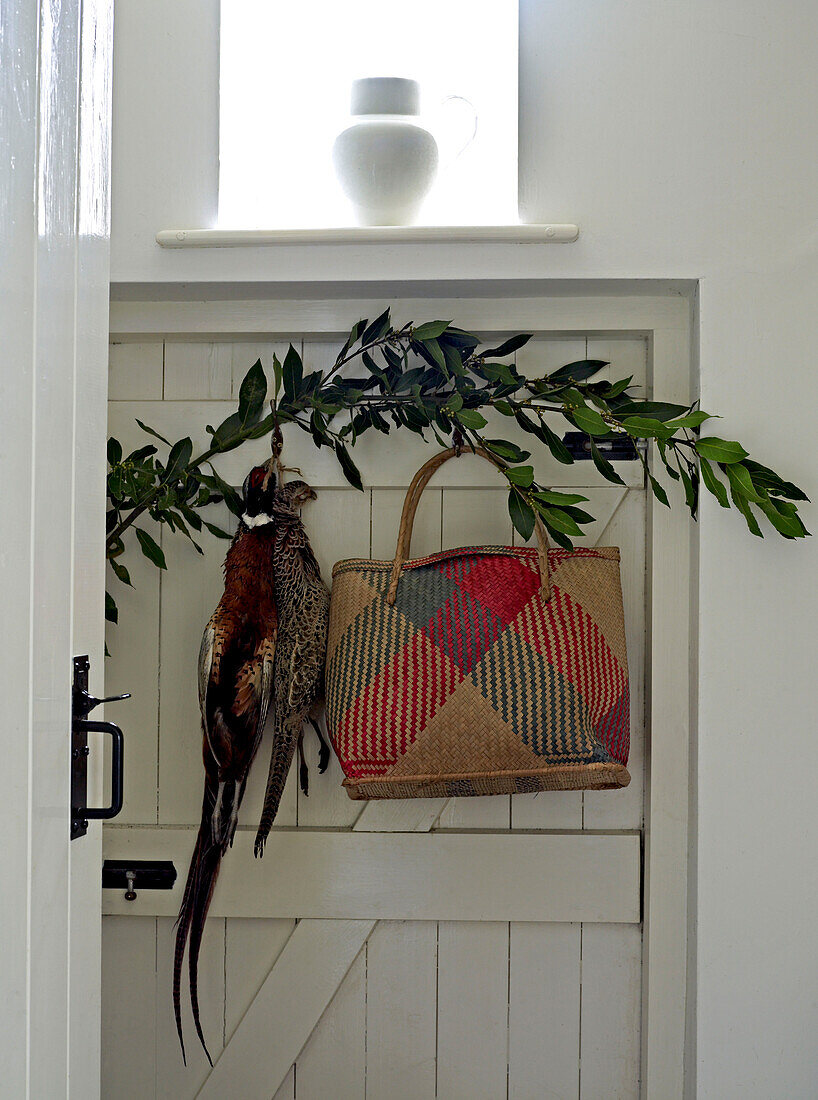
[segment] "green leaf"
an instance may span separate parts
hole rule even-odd
[[[349,455],[346,446],[342,443],[336,442],[335,447],[335,451],[344,474],[348,482],[356,488],[363,491],[362,481],[360,473]]]
[[[553,383],[560,383],[581,382],[591,377],[605,367],[609,365],[607,361],[597,360],[580,360],[563,366],[548,376],[548,382]]]
[[[274,393],[274,397],[277,402],[283,383],[283,370],[282,365],[277,355],[274,352],[273,359]]]
[[[530,488],[533,482],[533,467],[529,465],[527,466],[509,467],[505,472],[507,478],[510,482],[523,488]]]
[[[539,490],[533,494],[535,499],[545,504],[554,504],[560,506],[567,506],[588,501],[588,498],[578,494],[569,494],[551,490]]]
[[[615,408],[617,417],[624,417],[633,416],[654,418],[662,422],[685,415],[688,411],[688,406],[663,402],[624,399],[617,402]]]
[[[737,441],[726,441],[718,437],[706,437],[698,439],[695,443],[695,448],[698,454],[705,458],[715,462],[730,464],[739,462],[749,455]]]
[[[193,443],[188,436],[177,442],[171,449],[166,467],[161,480],[168,483],[179,478],[188,465],[192,456]]]
[[[708,414],[700,410],[696,410],[684,416],[664,423],[666,428],[675,430],[686,427],[695,428],[699,426],[705,421],[712,418],[711,414]]]
[[[166,569],[167,567],[162,549],[148,533],[139,528],[134,528],[137,539],[144,555],[160,569]]]
[[[581,529],[573,518],[562,509],[538,504],[537,509],[539,513],[546,522],[549,528],[560,532],[566,535],[575,537],[583,535]]]
[[[114,559],[109,559],[109,563],[114,573],[120,581],[129,586],[133,587],[127,568],[120,562]]]
[[[599,472],[609,481],[615,484],[624,485],[626,484],[609,461],[600,453],[595,443],[591,440],[591,454],[594,464]]]
[[[771,494],[782,496],[792,500],[808,501],[809,499],[802,490],[792,483],[784,481],[781,477],[772,470],[748,458],[743,463],[750,472],[754,485],[758,488],[766,491]]]
[[[691,477],[683,463],[680,463],[679,473],[685,489],[685,502],[692,515],[695,519],[698,503],[698,495],[699,481],[698,476]]]
[[[498,456],[509,461],[516,463],[524,462],[530,456],[530,452],[522,450],[515,444],[505,440],[499,439],[484,440],[487,449]]]
[[[258,419],[265,401],[267,393],[267,383],[260,359],[253,364],[244,377],[241,384],[239,394],[238,413],[243,426],[248,426],[255,423]]]
[[[673,433],[663,422],[655,418],[639,417],[629,417],[620,422],[629,435],[639,438],[666,438]]]
[[[554,458],[559,462],[566,465],[573,464],[574,460],[571,454],[560,439],[546,423],[542,422],[536,427],[534,434],[544,442],[545,442]]]
[[[732,489],[738,494],[755,503],[759,503],[765,498],[758,493],[753,484],[749,471],[740,463],[732,463],[725,466],[725,471]]]
[[[447,398],[445,407],[446,411],[454,413],[459,411],[463,406],[463,398],[461,394],[457,392],[454,392]]]
[[[730,489],[731,498],[736,507],[744,517],[750,532],[757,537],[763,538],[763,534],[754,515],[753,515],[750,503],[741,495],[735,491],[731,482]]]
[[[633,375],[628,377],[606,385],[603,394],[608,400],[617,397],[625,391],[633,380]]]
[[[451,322],[448,321],[436,320],[424,323],[417,327],[412,329],[412,339],[420,341],[435,340],[445,332]]]
[[[107,457],[108,463],[112,466],[116,465],[121,461],[122,455],[122,447],[120,442],[113,437],[109,437],[107,444]]]
[[[488,358],[494,356],[502,357],[511,354],[526,344],[532,338],[532,334],[518,334],[509,338],[498,346],[481,352],[481,358]]]
[[[229,540],[233,537],[226,531],[214,524],[205,520],[203,523],[207,530],[216,537]]]
[[[721,507],[726,508],[730,507],[726,488],[716,475],[711,465],[706,458],[700,456],[699,460],[701,473],[705,486],[712,495],[716,497]]]
[[[466,428],[478,430],[486,426],[487,422],[485,418],[477,410],[471,409],[461,409],[456,415],[456,419]]]
[[[494,402],[493,406],[495,410],[505,416],[511,417],[515,415],[514,411],[508,401],[500,399]]]
[[[200,479],[208,486],[222,495],[227,506],[231,513],[239,517],[243,514],[244,506],[241,496],[234,488],[221,478],[221,477],[210,463],[211,477],[200,473]]]
[[[290,344],[284,360],[282,370],[284,391],[285,395],[290,401],[294,401],[298,395],[303,375],[303,364],[300,356],[292,344]]]
[[[144,463],[145,459],[157,454],[157,448],[153,445],[146,445],[135,450],[128,455],[128,461],[135,464],[143,464],[152,474],[153,470],[153,463]]]
[[[570,410],[570,416],[578,428],[590,435],[599,436],[608,435],[611,429],[605,422],[599,412],[584,406]]]
[[[648,477],[655,497],[666,507],[670,508],[670,504],[666,493],[663,487],[653,475],[649,474]]]
[[[382,314],[371,323],[363,332],[361,338],[361,343],[365,345],[380,338],[390,328],[390,309],[388,306]]]
[[[105,597],[105,620],[116,624],[118,621],[118,609],[115,601],[111,595],[106,590]]]
[[[427,339],[424,343],[425,349],[446,377],[448,377],[449,373],[446,364],[445,357],[439,344],[436,339]]]
[[[142,430],[170,446],[170,441],[162,435],[136,418],[136,422]]]
[[[514,528],[525,542],[529,540],[533,534],[535,523],[535,513],[531,507],[518,493],[515,489],[510,489],[508,497],[508,510]]]
[[[802,538],[807,532],[797,515],[790,515],[782,514],[776,507],[772,500],[768,499],[760,502],[759,507],[779,533],[788,538]]]

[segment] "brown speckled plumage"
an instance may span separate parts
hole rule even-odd
[[[274,724],[272,753],[264,806],[255,841],[255,855],[261,856],[276,813],[304,722],[311,717],[323,697],[325,656],[329,609],[329,593],[320,576],[320,571],[299,514],[302,505],[316,496],[304,481],[292,481],[276,490],[272,510],[275,542],[273,564],[279,624],[274,673]]]

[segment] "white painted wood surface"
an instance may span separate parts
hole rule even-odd
[[[470,903],[453,876],[460,912],[442,910],[433,867],[448,875],[439,842],[452,841],[459,852],[475,851],[475,877],[490,893],[494,865],[517,863],[520,904],[533,895],[524,883],[528,845],[545,840],[568,845],[575,836],[625,853],[622,865],[630,879],[628,922],[597,926],[634,929],[639,939],[638,834],[642,821],[643,726],[637,682],[644,674],[644,493],[635,463],[620,467],[630,488],[621,491],[598,478],[590,462],[538,472],[555,483],[582,486],[599,518],[587,541],[621,545],[633,695],[632,785],[623,792],[548,792],[526,797],[353,803],[340,788],[337,763],[322,778],[312,769],[310,798],[304,798],[291,782],[272,842],[282,854],[259,865],[249,856],[249,833],[242,831],[225,865],[214,900],[211,941],[220,944],[227,976],[202,985],[201,996],[222,1005],[224,1036],[269,1034],[270,992],[300,957],[297,939],[289,939],[295,917],[306,917],[321,945],[303,966],[302,983],[311,983],[334,962],[348,917],[370,925],[374,916],[399,918],[379,924],[321,1010],[316,1008],[310,1030],[301,1015],[283,1051],[254,1039],[255,1058],[239,1057],[228,1044],[213,1089],[237,1066],[246,1097],[390,1097],[395,1094],[395,1066],[405,1066],[405,1056],[393,1048],[400,1023],[409,1030],[413,1094],[451,1096],[491,1095],[488,1084],[507,1080],[510,1097],[580,1096],[579,1050],[581,1026],[596,1031],[600,1018],[579,1013],[581,985],[606,982],[604,951],[583,960],[580,940],[591,925],[586,914],[544,909],[549,884],[570,878],[571,870],[539,876],[542,897],[521,920],[520,907],[492,913],[474,886]],[[218,594],[218,571],[225,543],[206,547],[206,559],[184,555],[163,578],[160,623],[148,600],[137,632],[161,647],[162,686],[152,724],[136,748],[133,828],[108,829],[108,850],[172,857],[183,875],[200,804],[197,708],[183,665]],[[313,515],[305,514],[326,579],[333,560],[346,556],[392,557],[403,487],[427,452],[410,440],[385,461],[382,449],[361,464],[372,488],[362,495],[347,487],[309,442],[292,440],[288,454],[321,491]],[[511,541],[504,493],[481,462],[445,466],[419,508],[412,550],[417,554],[472,541]],[[133,416],[177,435],[231,411],[230,401],[207,397],[192,371],[176,399],[157,402],[155,379],[110,405],[112,430],[136,446]],[[636,385],[647,385],[647,311],[640,302],[639,330],[591,337],[563,331],[533,340],[525,370],[548,369],[585,356],[614,358],[616,373],[634,373]],[[276,331],[232,341],[213,352],[215,326],[204,340],[191,344],[191,328],[177,330],[182,347],[202,349],[208,393],[235,393],[237,381],[257,356],[267,369]],[[361,879],[363,894],[346,914],[322,896],[320,866]],[[431,837],[396,836],[386,851],[417,869],[417,890],[400,891],[389,882],[389,859],[373,855],[387,832],[401,834],[434,829]],[[143,894],[133,905],[112,894],[106,902],[112,912],[151,912],[160,926],[179,905],[175,897]],[[630,1021],[639,1020],[641,955],[623,952]],[[323,337],[303,344],[304,361],[320,366],[337,342]],[[595,302],[585,305],[585,329],[612,330],[615,314],[603,305],[598,327],[592,321]],[[620,1079],[638,1091],[639,1058],[622,1055]],[[608,1049],[616,1027],[588,1036],[588,1051]],[[373,1004],[386,1004],[399,984],[406,1004],[390,1004],[379,1023],[373,1018]],[[505,857],[501,846],[486,872],[486,854],[503,836],[519,845]],[[479,942],[486,956],[486,975],[477,963],[469,973],[463,964]],[[173,1077],[179,1096],[193,1095],[201,1078],[195,1073],[184,1081]],[[249,790],[240,825],[253,829],[256,796]],[[251,459],[246,456],[221,470],[236,484]],[[155,1022],[156,1044],[173,1052],[175,1036]],[[474,915],[501,918],[489,923],[463,921],[463,903],[475,906]],[[114,1096],[118,1079],[111,1059],[106,1080]],[[419,943],[425,944],[417,973],[404,960],[416,958]],[[392,913],[378,908],[380,891],[391,897]],[[106,975],[112,972],[116,951],[106,951]],[[582,313],[569,302],[568,328]],[[307,735],[307,758],[316,758],[314,739]],[[377,847],[354,848],[356,834]],[[473,1014],[456,1013],[458,995]],[[256,772],[267,772],[263,746]],[[617,915],[610,909],[594,914],[613,921]],[[157,802],[172,821],[156,816]]]
[[[427,834],[278,828],[271,836],[261,864],[253,857],[253,830],[238,830],[229,858],[225,858],[210,908],[213,917],[225,916],[362,919],[474,920],[639,921],[640,837],[635,833],[458,833],[445,830]],[[182,867],[195,842],[197,827],[167,829],[126,827],[105,830],[104,858],[122,861],[150,849],[152,858],[170,860]],[[180,905],[184,882],[181,876],[172,891],[142,891],[133,902],[117,890],[105,893],[105,913],[175,915]]]
[[[109,234],[110,6],[90,0],[82,5],[53,0],[3,7],[0,23],[0,117],[2,121],[0,252],[0,466],[4,488],[4,524],[0,596],[9,631],[0,668],[4,715],[0,740],[6,773],[4,796],[6,834],[0,861],[0,915],[5,957],[0,972],[0,999],[5,1013],[0,1038],[0,1079],[6,1096],[99,1096],[100,1036],[100,826],[92,825],[86,838],[70,843],[71,656],[86,652],[93,662],[90,691],[102,695],[103,601],[101,546],[104,535],[104,422],[106,398]],[[92,736],[89,796],[99,795],[99,746]]]

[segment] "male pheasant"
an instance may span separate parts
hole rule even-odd
[[[199,696],[202,721],[205,782],[201,823],[191,861],[177,925],[174,962],[173,997],[176,1025],[184,1059],[185,1053],[181,1019],[180,988],[184,950],[189,940],[190,995],[196,1032],[210,1061],[199,1018],[197,970],[202,934],[221,859],[232,843],[250,766],[257,751],[273,694],[274,662],[278,624],[273,568],[274,534],[271,511],[277,483],[271,463],[251,470],[244,484],[244,511],[224,564],[225,582],[223,595],[203,633],[198,668]]]
[[[297,480],[280,486],[275,494],[272,505],[274,540],[273,567],[279,622],[274,674],[274,726],[270,767],[263,810],[254,845],[255,856],[260,857],[278,808],[296,745],[300,743],[304,722],[309,719],[322,737],[313,717],[324,693],[324,669],[329,611],[329,596],[299,513],[305,503],[316,498],[315,492],[305,482]],[[302,759],[302,789],[306,783]],[[322,763],[326,767],[326,758],[322,753]]]

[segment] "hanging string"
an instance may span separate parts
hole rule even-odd
[[[270,403],[273,420],[273,429],[271,435],[271,458],[268,465],[270,469],[275,471],[279,487],[284,482],[284,473],[294,473],[302,476],[300,468],[285,466],[281,460],[281,454],[283,450],[283,435],[278,418],[276,402],[274,398]]]

